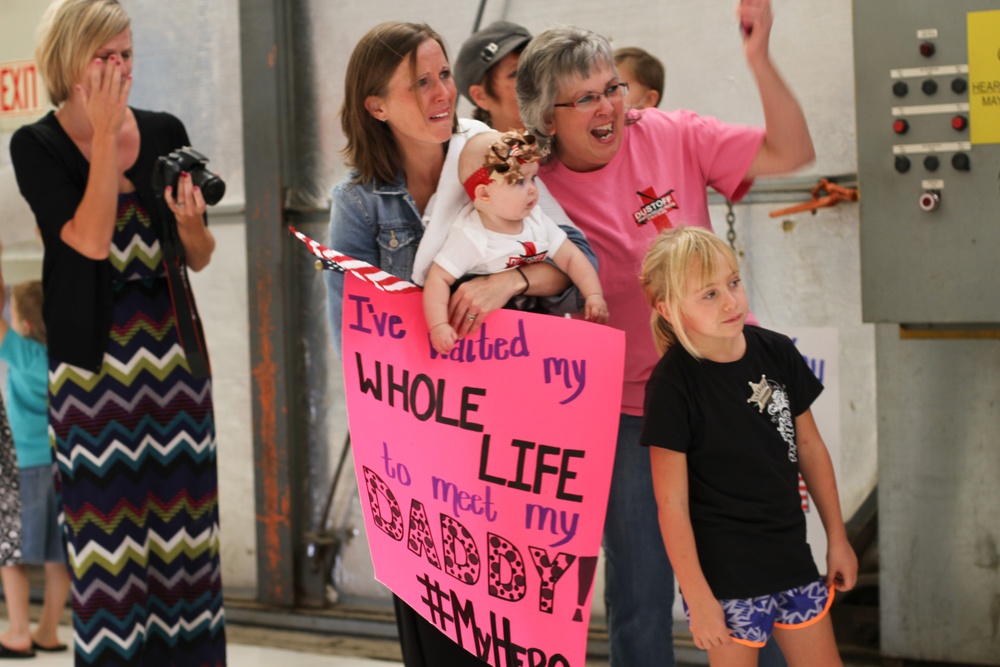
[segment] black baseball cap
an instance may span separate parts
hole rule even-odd
[[[474,33],[463,43],[454,65],[454,75],[458,91],[470,101],[469,88],[482,82],[487,71],[512,51],[527,44],[533,38],[529,31],[522,26],[506,21],[497,21]]]

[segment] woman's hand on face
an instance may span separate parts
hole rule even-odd
[[[474,334],[488,315],[492,312],[504,306],[525,284],[516,271],[503,271],[499,273],[475,278],[462,283],[452,295],[449,302],[449,320],[459,337]]]
[[[123,126],[126,116],[127,104],[131,86],[131,76],[124,76],[124,64],[118,56],[112,55],[106,59],[96,58],[86,69],[85,76],[89,81],[89,90],[78,83],[77,88],[81,95],[86,114],[96,135],[117,135]]]
[[[193,185],[189,172],[182,172],[178,179],[177,190],[176,194],[171,186],[167,186],[164,198],[169,208],[176,218],[179,225],[204,224],[203,214],[207,208],[201,190]]]

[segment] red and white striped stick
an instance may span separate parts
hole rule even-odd
[[[350,273],[384,291],[390,293],[405,293],[422,290],[419,286],[396,277],[370,264],[343,254],[326,247],[298,231],[290,225],[289,230],[308,247],[311,252],[320,259],[317,263],[317,269],[338,271],[344,273]]]

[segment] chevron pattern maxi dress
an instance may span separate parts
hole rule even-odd
[[[218,528],[216,446],[210,378],[195,379],[190,373],[179,338],[156,232],[135,193],[121,194],[111,251],[114,303],[113,326],[99,373],[50,360],[49,385],[50,431],[55,443],[71,581],[76,666],[182,667],[223,667],[226,661]]]

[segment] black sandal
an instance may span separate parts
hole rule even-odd
[[[49,647],[44,646],[32,640],[32,648],[36,651],[50,653],[63,652],[67,650],[68,646],[65,644],[57,644],[53,646]]]
[[[0,659],[22,659],[33,658],[37,654],[32,650],[20,651],[12,649],[0,643]]]

